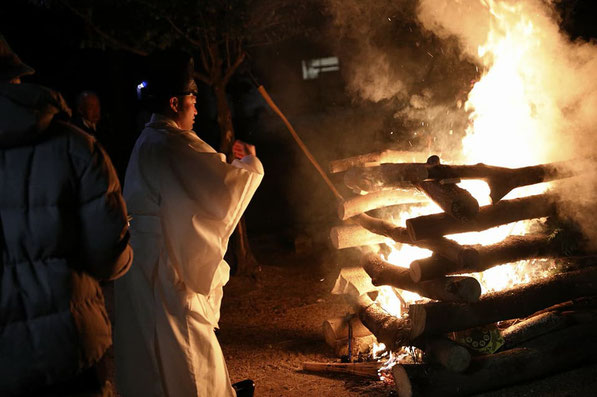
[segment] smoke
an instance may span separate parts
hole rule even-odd
[[[332,20],[331,32],[340,58],[349,93],[357,100],[391,103],[394,108],[393,117],[409,135],[423,137],[418,148],[456,159],[461,152],[464,160],[514,166],[593,157],[597,155],[597,68],[597,44],[581,39],[572,40],[560,27],[562,23],[556,0],[396,0],[392,1],[326,0],[327,10]],[[585,169],[582,177],[561,183],[562,215],[575,220],[597,248],[597,199],[597,172]],[[467,152],[467,145],[474,147]]]

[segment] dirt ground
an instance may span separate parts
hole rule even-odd
[[[225,288],[221,315],[219,337],[233,383],[248,378],[256,382],[256,396],[308,397],[313,396],[389,396],[392,388],[375,379],[369,379],[350,375],[346,376],[335,374],[328,376],[303,372],[302,363],[308,361],[335,362],[339,360],[330,347],[326,345],[322,332],[322,324],[325,319],[345,315],[350,309],[342,298],[329,294],[339,271],[337,254],[323,247],[315,248],[301,254],[296,254],[293,249],[283,249],[278,246],[263,244],[254,244],[255,254],[262,267],[256,279],[234,276]]]

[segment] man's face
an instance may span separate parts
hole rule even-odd
[[[178,98],[177,120],[175,120],[181,129],[186,130],[191,130],[193,127],[195,116],[197,115],[197,111],[195,107],[196,102],[196,98],[194,94],[185,95]]]
[[[94,95],[87,95],[84,100],[79,109],[81,114],[84,118],[92,123],[97,124],[101,117],[101,109],[100,102],[98,97]]]

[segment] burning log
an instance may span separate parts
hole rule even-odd
[[[373,192],[389,188],[410,188],[423,181],[428,178],[427,164],[423,163],[402,163],[400,164],[383,164],[376,167],[365,168],[361,167],[357,167],[349,169],[344,176],[344,184],[355,192]]]
[[[580,324],[547,334],[534,339],[523,346],[498,353],[474,357],[467,371],[459,374],[425,364],[408,364],[395,366],[391,369],[399,397],[424,396],[461,396],[499,388],[512,384],[529,380],[572,368],[589,361],[596,361],[597,341],[594,337],[597,327],[595,322],[587,324]]]
[[[303,362],[303,371],[329,373],[340,373],[349,374],[368,377],[379,378],[378,371],[384,363],[378,362],[364,362],[342,363],[331,363],[309,362]]]
[[[488,246],[475,246],[474,248],[478,253],[478,260],[475,264],[469,262],[466,266],[461,263],[456,263],[438,255],[432,255],[431,257],[413,261],[410,265],[410,272],[412,280],[416,282],[424,281],[451,274],[467,273],[484,271],[494,266],[526,259],[536,258],[555,257],[563,255],[558,252],[558,247],[554,240],[548,236],[537,234],[532,235],[518,236],[509,236],[502,241]]]
[[[536,282],[489,294],[482,296],[478,302],[465,304],[459,303],[437,302],[410,305],[408,310],[412,331],[410,336],[412,340],[421,335],[437,335],[466,329],[495,322],[501,320],[524,317],[549,306],[575,298],[597,294],[597,267],[591,267],[585,269],[558,274]],[[363,321],[366,326],[371,329],[368,324]]]
[[[419,159],[425,158],[425,154],[418,152],[387,150],[371,153],[366,154],[333,161],[331,162],[329,167],[331,173],[336,173],[345,171],[350,168],[357,167],[377,166],[382,163],[401,163],[409,161],[415,161]]]
[[[345,220],[356,215],[372,210],[393,205],[413,204],[421,202],[421,195],[413,191],[397,190],[384,190],[364,195],[360,195],[344,201],[339,204],[338,211],[338,215],[341,220]]]
[[[359,317],[362,322],[376,337],[379,342],[385,344],[388,349],[395,350],[406,345],[410,345],[411,337],[411,333],[410,320],[406,318],[400,318],[390,315],[378,305],[366,294],[359,297],[354,303],[355,312],[358,313]]]
[[[567,162],[553,163],[512,169],[503,167],[489,166],[481,163],[476,165],[436,165],[428,169],[429,179],[440,180],[453,178],[468,179],[480,179],[485,181],[490,187],[490,196],[494,204],[500,200],[508,193],[515,188],[560,179],[571,177],[579,173],[576,171],[572,171],[572,167],[579,171],[582,168],[589,170],[589,160],[581,163],[576,162]]]
[[[521,220],[545,217],[555,214],[556,208],[553,196],[544,194],[505,201],[492,205],[481,207],[475,219],[468,222],[462,222],[445,213],[440,213],[408,219],[406,225],[409,234],[413,241],[428,239],[451,234],[485,230],[496,226]]]
[[[479,211],[479,205],[476,199],[466,190],[459,187],[454,183],[442,183],[438,181],[423,181],[416,186],[425,193],[448,214],[460,221],[467,222],[473,219]]]
[[[392,239],[396,242],[411,244],[423,248],[431,250],[444,257],[463,266],[476,266],[478,263],[479,255],[475,248],[469,247],[464,247],[452,240],[441,237],[440,238],[420,240],[415,242],[411,239],[406,228],[396,226],[389,222],[379,219],[371,217],[365,214],[361,214],[350,219],[373,233],[385,236]]]
[[[444,277],[419,283],[413,282],[408,269],[393,265],[383,260],[374,254],[368,254],[363,257],[361,265],[365,270],[372,280],[373,285],[377,286],[382,285],[389,285],[401,289],[417,293],[422,296],[432,299],[445,301],[470,302],[476,302],[481,294],[481,287],[478,281],[472,277]]]

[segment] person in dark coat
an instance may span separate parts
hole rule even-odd
[[[0,34],[0,359],[0,396],[30,396],[109,395],[111,387],[97,376],[96,366],[112,343],[111,328],[99,282],[118,278],[126,273],[132,262],[132,250],[129,244],[127,214],[119,183],[109,158],[93,137],[60,119],[62,114],[70,112],[61,95],[38,85],[19,83],[22,76],[34,71],[23,64]]]

